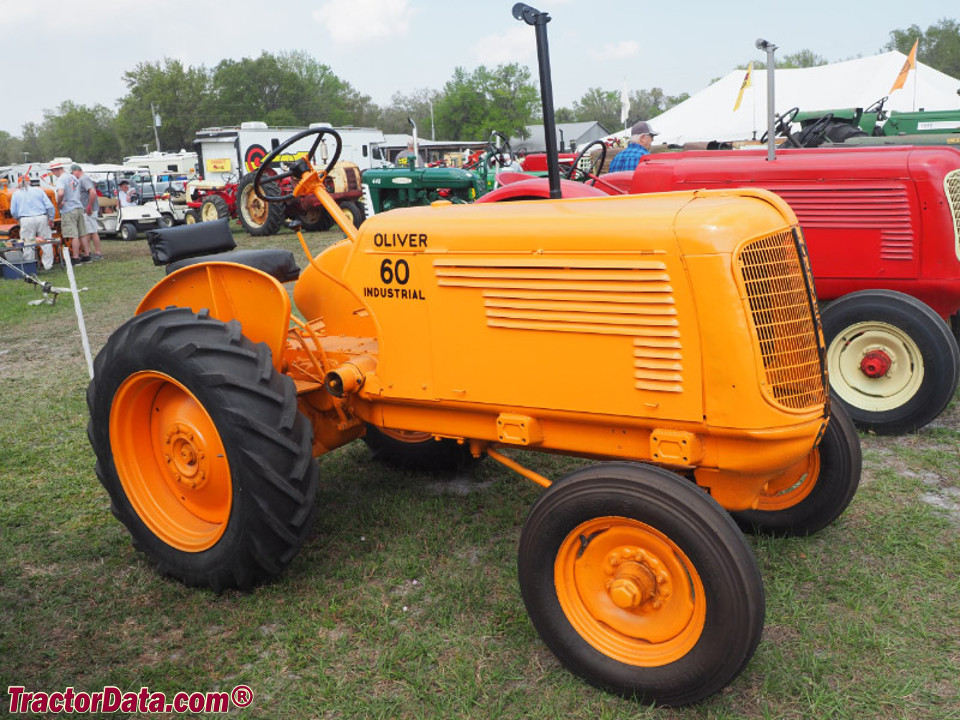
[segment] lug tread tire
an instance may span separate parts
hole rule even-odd
[[[230,218],[230,212],[228,203],[222,196],[214,194],[207,197],[203,202],[199,210],[199,221],[207,221],[206,215],[212,214],[206,209],[211,206],[215,209],[216,215],[216,219]]]
[[[828,304],[821,313],[824,337],[827,348],[848,327],[861,322],[883,322],[898,328],[910,337],[924,358],[924,378],[916,393],[901,406],[885,411],[872,411],[856,407],[838,397],[857,427],[884,435],[897,435],[916,431],[939,416],[955,395],[960,381],[960,350],[948,324],[926,304],[908,294],[887,290],[866,290],[844,296]]]
[[[733,518],[744,531],[769,535],[802,537],[810,535],[830,525],[846,510],[858,488],[862,469],[862,457],[859,437],[855,427],[847,412],[833,395],[831,402],[831,418],[817,451],[820,455],[819,471],[815,485],[808,495],[794,506],[778,510],[763,511],[759,510],[732,512]]]
[[[87,435],[97,456],[96,473],[111,499],[111,511],[129,530],[135,547],[146,554],[162,573],[175,577],[188,585],[208,587],[218,592],[230,588],[246,589],[279,575],[297,554],[311,528],[316,511],[318,468],[312,456],[312,427],[298,411],[294,382],[274,370],[269,349],[244,337],[237,321],[222,323],[203,311],[197,314],[188,309],[151,310],[128,321],[110,337],[95,361],[95,378],[86,391],[90,417]],[[223,442],[231,472],[232,504],[225,531],[213,546],[200,552],[184,552],[167,544],[145,525],[125,494],[114,463],[109,430],[111,406],[117,390],[128,377],[141,370],[168,374],[190,390],[214,421]]]
[[[359,228],[365,220],[365,213],[361,204],[350,201],[345,201],[339,205],[343,210],[349,212],[353,218],[353,223],[355,227]]]
[[[535,503],[522,530],[518,556],[518,570],[521,592],[529,615],[540,636],[565,667],[597,687],[647,703],[681,705],[697,702],[726,686],[745,668],[760,641],[765,615],[764,589],[756,560],[746,540],[727,513],[699,488],[674,474],[657,467],[619,462],[591,466],[574,472],[550,486]],[[554,565],[561,542],[582,522],[600,516],[620,516],[634,519],[656,528],[682,549],[703,581],[706,603],[705,625],[697,643],[683,657],[659,667],[640,667],[623,663],[595,649],[580,636],[561,608],[554,579]]]
[[[252,200],[263,202],[254,193],[254,183],[255,173],[248,173],[240,179],[237,190],[237,208],[239,219],[246,232],[252,236],[268,236],[276,234],[283,223],[284,217],[284,207],[281,203],[272,202],[266,203],[267,209],[267,215],[265,221],[258,224],[250,214],[246,204]],[[275,183],[263,182],[264,189],[268,196],[277,193]]]

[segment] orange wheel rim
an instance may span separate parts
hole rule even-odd
[[[696,569],[680,548],[665,535],[652,527],[636,520],[620,517],[599,517],[583,523],[572,531],[561,545],[555,563],[555,584],[561,608],[577,633],[594,648],[614,660],[634,666],[657,667],[676,661],[689,653],[699,640],[705,624],[706,602],[703,584]]]
[[[160,539],[172,547],[187,552],[200,552],[214,546],[226,529],[232,506],[232,480],[224,446],[214,423],[205,409],[192,393],[176,380],[162,373],[145,371],[131,375],[120,386],[111,406],[109,431],[114,463],[124,492],[140,519]]]
[[[808,456],[789,468],[768,484],[760,496],[756,510],[765,511],[777,511],[794,507],[808,497],[817,483],[820,471],[820,449],[814,449]]]
[[[431,440],[434,436],[432,433],[419,431],[409,431],[386,428],[377,428],[384,435],[398,441],[408,443],[415,444]]]

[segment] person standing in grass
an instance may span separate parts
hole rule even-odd
[[[86,238],[87,246],[92,248],[91,257],[94,261],[103,259],[98,231],[97,217],[99,212],[99,206],[98,195],[95,183],[85,174],[79,164],[74,163],[71,167],[71,174],[79,181],[80,199],[84,209],[84,220],[86,228]]]
[[[65,172],[65,167],[70,161],[55,160],[49,164],[50,170],[56,179],[57,193],[57,199],[60,206],[61,222],[61,233],[64,241],[69,241],[71,257],[75,264],[90,261],[89,249],[83,205],[80,199],[79,181],[71,174]]]
[[[29,263],[35,259],[35,246],[37,236],[43,241],[51,241],[56,211],[50,199],[42,189],[31,185],[29,176],[25,174],[19,178],[17,190],[12,194],[10,212],[19,225],[20,238],[24,245],[22,257]],[[48,242],[40,245],[41,255],[41,265],[44,270],[52,269],[53,255],[52,245]]]

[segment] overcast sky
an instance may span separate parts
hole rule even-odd
[[[86,106],[101,104],[113,109],[126,91],[121,76],[140,62],[177,58],[187,65],[212,67],[225,58],[237,59],[288,50],[305,50],[379,105],[389,104],[392,95],[422,88],[441,89],[455,68],[514,62],[527,63],[536,78],[535,29],[511,18],[512,0],[147,0],[0,0],[0,34],[6,81],[0,129],[19,136],[24,122],[42,122],[44,109],[52,110],[67,99]],[[660,86],[668,95],[697,92],[738,65],[765,58],[753,45],[759,36],[779,45],[778,56],[808,49],[833,61],[877,54],[889,39],[889,31],[917,24],[923,31],[943,18],[960,18],[957,0],[841,0],[836,2],[723,0],[539,0],[531,5],[552,15],[548,28],[556,106],[569,106],[591,87],[637,90]]]

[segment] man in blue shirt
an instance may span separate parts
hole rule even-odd
[[[12,194],[10,212],[19,225],[20,238],[24,245],[23,254],[24,260],[28,262],[35,260],[34,246],[38,237],[42,241],[50,241],[52,237],[51,229],[54,225],[55,215],[55,207],[43,189],[31,185],[29,176],[25,174],[19,178],[17,190]],[[41,264],[46,271],[53,266],[53,253],[51,243],[41,244]]]
[[[630,141],[626,148],[615,156],[609,165],[609,172],[626,171],[631,171],[635,169],[642,156],[649,153],[654,136],[659,134],[652,129],[647,121],[639,121],[632,126]]]

